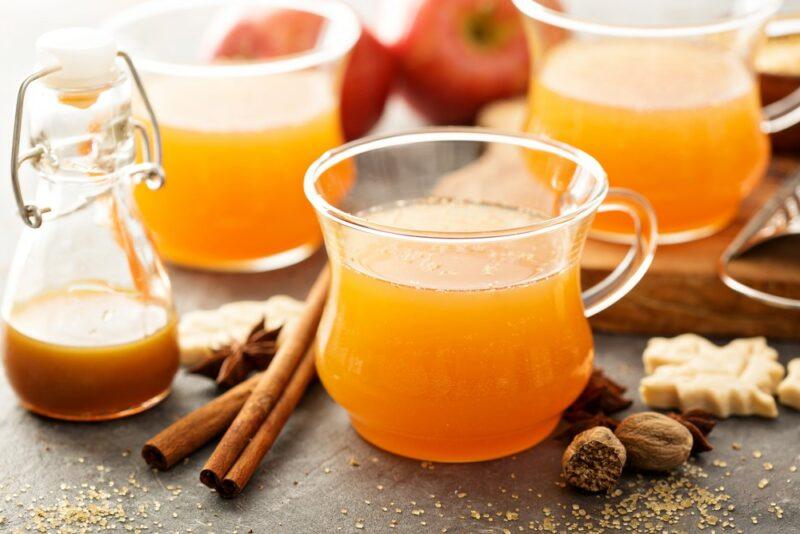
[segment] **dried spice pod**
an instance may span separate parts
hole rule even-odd
[[[687,428],[691,434],[693,439],[693,444],[691,454],[697,454],[713,450],[713,446],[707,438],[716,425],[717,421],[716,417],[712,414],[704,410],[694,409],[680,413],[672,412],[666,415],[677,421]]]
[[[262,318],[259,322],[252,327],[246,339],[242,342],[234,341],[213,350],[211,356],[188,369],[190,373],[202,375],[214,379],[221,388],[229,388],[244,381],[253,371],[266,369],[273,357],[277,349],[277,340],[282,328],[267,328],[266,318]]]
[[[626,449],[612,431],[606,427],[598,426],[585,431],[577,435],[564,452],[562,459],[562,469],[564,477],[570,485],[588,492],[597,492],[606,490],[614,486],[618,481],[626,462]]]
[[[632,404],[632,400],[624,397],[625,387],[606,376],[601,369],[594,369],[586,386],[579,396],[566,410],[563,418],[571,423],[600,413],[612,414],[628,408]]]
[[[595,427],[601,426],[608,428],[612,431],[616,429],[620,421],[602,412],[595,414],[590,414],[586,412],[575,412],[564,418],[569,422],[567,427],[559,437],[565,437],[570,440],[580,433]]]
[[[627,452],[629,462],[634,467],[641,470],[667,472],[681,465],[689,458],[693,445],[693,437],[687,428],[677,421],[665,415],[654,412],[640,412],[625,418],[619,425],[614,433],[624,446]]]

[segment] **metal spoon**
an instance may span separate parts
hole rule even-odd
[[[797,269],[797,275],[800,279],[800,170],[788,179],[783,186],[745,226],[722,254],[718,264],[718,272],[721,279],[728,287],[741,294],[769,305],[789,309],[800,309],[800,298],[776,295],[753,287],[734,277],[731,271],[731,264],[741,259],[774,263]]]

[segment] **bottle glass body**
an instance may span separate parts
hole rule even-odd
[[[25,228],[15,251],[2,306],[4,329],[4,364],[9,381],[24,407],[43,415],[70,420],[109,419],[140,411],[166,397],[179,363],[176,324],[168,278],[133,205],[127,169],[134,163],[135,145],[130,110],[131,84],[121,73],[114,80],[91,88],[55,88],[38,81],[29,88],[27,113],[30,142],[43,150],[33,165],[38,183],[36,204],[49,209],[40,228]]]

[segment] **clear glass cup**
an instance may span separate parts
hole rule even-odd
[[[525,16],[533,60],[526,132],[543,134],[580,148],[597,158],[608,173],[611,185],[629,188],[647,197],[658,214],[661,243],[685,242],[707,236],[725,227],[734,217],[743,198],[754,188],[765,172],[771,151],[767,134],[787,128],[798,121],[797,97],[770,106],[762,111],[753,59],[765,25],[780,6],[781,0],[568,0],[555,4],[542,0],[513,0]],[[597,218],[595,229],[600,237],[625,242],[631,233],[627,221],[611,215]]]
[[[317,371],[328,393],[347,410],[355,429],[374,445],[405,456],[436,461],[474,461],[500,457],[529,447],[545,438],[557,424],[561,414],[585,386],[592,368],[593,340],[587,319],[623,296],[641,279],[653,258],[657,225],[647,202],[631,192],[608,189],[604,171],[592,157],[566,145],[531,137],[467,128],[439,128],[360,140],[329,152],[312,165],[305,178],[306,194],[319,215],[332,272],[331,292],[317,336]],[[637,240],[619,268],[602,284],[581,293],[579,260],[591,221],[596,212],[621,211],[634,219]]]
[[[323,152],[342,143],[339,113],[340,82],[345,58],[361,33],[354,11],[342,3],[322,0],[165,0],[136,5],[109,21],[107,25],[138,65],[161,128],[167,184],[157,195],[141,186],[134,191],[137,204],[161,254],[172,263],[198,268],[232,271],[261,271],[279,268],[299,262],[317,249],[322,239],[312,210],[303,196],[302,177],[309,164]],[[315,47],[300,53],[256,62],[214,61],[215,50],[232,25],[246,16],[259,16],[286,10],[317,15],[324,19]]]

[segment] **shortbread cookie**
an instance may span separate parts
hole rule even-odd
[[[800,357],[790,361],[787,366],[787,377],[782,381],[778,387],[778,393],[780,402],[785,405],[800,411]]]
[[[783,366],[777,361],[777,351],[767,345],[764,338],[739,339],[721,347],[695,334],[685,334],[674,338],[654,338],[650,340],[643,354],[646,375],[640,383],[640,394],[644,402],[650,406],[663,409],[678,408],[682,410],[701,409],[708,411],[719,417],[756,415],[773,418],[777,416],[777,406],[773,397],[784,374]]]
[[[212,350],[235,340],[244,341],[250,331],[262,318],[266,318],[268,329],[276,328],[299,315],[303,307],[302,302],[285,295],[276,295],[265,301],[239,301],[226,304],[217,309],[193,311],[183,315],[178,326],[181,361],[183,365],[190,366],[210,356]],[[278,339],[278,345],[281,341],[282,334]]]

